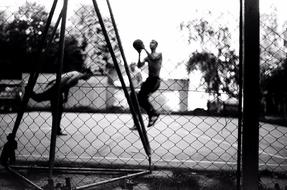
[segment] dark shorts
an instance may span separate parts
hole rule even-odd
[[[144,81],[141,87],[140,93],[149,94],[155,92],[160,86],[161,79],[158,77],[148,77],[145,82]]]

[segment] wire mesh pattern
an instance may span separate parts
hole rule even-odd
[[[216,75],[223,85],[215,88],[213,82],[200,80],[197,86],[193,80],[187,79],[163,79],[159,90],[152,95],[150,99],[154,106],[161,114],[155,126],[147,129],[149,139],[152,150],[152,165],[158,167],[170,167],[206,170],[236,170],[237,162],[237,140],[238,136],[237,101],[230,103],[238,94],[238,87],[236,83],[236,69],[231,69],[224,66],[225,63],[232,64],[234,68],[238,66],[238,58],[234,55],[238,54],[238,17],[229,12],[221,13],[216,16],[206,13],[204,18],[181,23],[182,32],[188,33],[187,41],[197,42],[200,48],[194,50],[194,52],[209,52],[203,60],[214,60],[219,69]],[[64,166],[73,163],[80,167],[88,167],[92,165],[103,167],[109,166],[142,167],[148,166],[148,161],[141,142],[137,132],[129,129],[134,125],[121,85],[116,85],[117,77],[103,36],[99,27],[99,23],[93,11],[93,7],[84,5],[73,14],[71,26],[67,28],[67,35],[76,38],[81,46],[85,46],[83,53],[85,57],[84,63],[86,67],[90,67],[96,74],[87,81],[81,81],[69,91],[68,101],[64,105],[64,112],[61,122],[61,129],[68,135],[57,137],[55,165]],[[30,99],[28,106],[28,110],[24,115],[17,136],[18,148],[16,153],[18,161],[28,161],[37,162],[49,160],[49,149],[51,133],[52,118],[48,101],[38,103]],[[278,172],[287,170],[286,155],[287,129],[282,126],[260,122],[260,168]],[[267,33],[263,35],[261,54],[263,69],[270,68],[267,64],[271,64],[275,67],[284,55],[284,47],[279,45],[277,40],[282,40],[282,33],[277,33],[266,24],[264,18],[261,22],[262,30]],[[6,141],[6,135],[12,131],[17,113],[0,113],[0,152]],[[42,73],[38,79],[34,91],[39,92],[43,91],[47,83],[55,78],[55,74]],[[114,37],[114,32],[109,18],[105,18],[105,23],[119,63],[122,63],[117,43]],[[205,99],[204,107],[196,108],[191,106],[197,96]],[[195,54],[193,59],[189,59],[190,65],[194,64],[190,69],[191,74],[203,68],[196,67]],[[203,32],[203,36],[197,36],[190,28],[197,30],[203,29],[203,25],[209,29]],[[29,74],[24,73],[22,77],[23,81],[23,86],[27,85]],[[163,71],[173,76],[173,71],[163,66]],[[148,123],[148,116],[143,112],[144,123]],[[186,67],[184,62],[175,66],[179,68]],[[274,39],[263,37],[274,33]],[[12,16],[9,15],[5,21],[9,23]],[[230,81],[224,81],[224,77],[230,79]],[[280,36],[279,39],[274,40],[276,36]],[[223,91],[228,87],[230,91]],[[86,179],[79,179],[82,183]],[[122,66],[123,76],[125,74]],[[218,89],[217,93],[214,89]]]

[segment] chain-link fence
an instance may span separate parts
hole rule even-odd
[[[186,60],[179,60],[175,68],[163,63],[162,73],[168,76],[173,76],[175,72],[186,72],[186,77],[178,78],[168,77],[161,80],[160,88],[150,98],[153,105],[161,114],[154,127],[146,128],[152,152],[152,165],[156,168],[180,168],[196,170],[205,170],[236,171],[238,162],[237,156],[238,146],[238,110],[239,76],[238,37],[239,31],[238,22],[238,14],[227,12],[209,12],[200,12],[192,18],[178,24],[179,30],[191,51]],[[88,81],[80,80],[78,84],[70,89],[67,97],[67,101],[63,104],[64,110],[61,121],[61,129],[67,136],[57,136],[55,166],[61,166],[87,168],[96,166],[102,168],[147,168],[149,164],[143,145],[136,130],[130,130],[134,124],[129,108],[109,54],[99,23],[93,10],[93,6],[83,5],[72,14],[67,31],[68,40],[66,53],[76,61],[65,66],[66,71],[83,67],[90,68],[94,74]],[[262,122],[260,122],[260,148],[259,152],[260,164],[260,170],[265,171],[284,173],[287,167],[286,156],[287,129],[284,124],[286,113],[286,103],[276,103],[284,100],[275,97],[269,98],[271,93],[265,93],[262,97]],[[44,163],[49,160],[50,142],[52,121],[51,106],[49,101],[37,102],[31,99],[28,104],[28,108],[23,117],[16,139],[18,146],[16,153],[17,162],[32,163]],[[285,50],[283,44],[284,35],[278,28],[274,14],[264,14],[261,18],[261,57],[262,73],[267,76],[286,62]],[[7,36],[18,27],[23,27],[15,23],[25,22],[33,26],[39,26],[40,21],[36,24],[28,18],[27,14],[15,13],[11,17],[7,7],[1,14],[2,23],[1,28],[3,36]],[[6,97],[21,97],[28,80],[29,74],[24,72],[20,80],[0,80],[6,88],[1,89],[1,98],[7,103]],[[0,151],[6,142],[6,136],[12,131],[17,114],[17,105],[13,109],[2,111],[0,119]],[[37,94],[44,91],[48,83],[57,77],[44,66],[34,89]],[[111,22],[109,18],[105,18],[105,23],[124,76],[124,69]],[[73,186],[81,184],[88,184],[100,179],[91,179],[87,176],[81,177],[74,176],[72,180]],[[35,29],[27,27],[23,29],[28,39],[35,37],[30,33]],[[26,46],[32,55],[35,44],[27,39]],[[7,95],[7,91],[14,92],[15,88],[5,86],[11,83],[16,84],[18,91],[13,95]],[[38,6],[29,5],[25,13],[30,11],[36,15],[41,14],[33,9]],[[144,123],[148,123],[148,116],[143,112]],[[137,92],[142,81],[135,81]],[[147,68],[141,70],[144,81]]]

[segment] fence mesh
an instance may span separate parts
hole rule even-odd
[[[160,112],[160,117],[154,127],[146,129],[152,150],[152,166],[166,168],[183,168],[203,170],[228,170],[235,171],[237,166],[238,114],[238,69],[239,64],[238,55],[238,15],[227,11],[218,13],[207,11],[198,13],[197,17],[178,23],[179,31],[183,34],[183,39],[187,41],[192,54],[186,59],[177,63],[175,67],[170,67],[163,64],[162,73],[169,77],[162,79],[160,88],[152,95],[150,99],[155,108]],[[97,18],[91,5],[82,5],[73,12],[66,33],[70,40],[66,43],[68,55],[74,58],[80,53],[83,66],[91,68],[95,75],[87,81],[82,80],[69,90],[67,102],[63,104],[64,110],[61,122],[61,129],[68,135],[57,137],[55,165],[60,166],[69,166],[73,164],[81,168],[93,166],[102,167],[146,168],[149,164],[137,131],[130,130],[134,125],[131,114],[112,62]],[[260,128],[260,170],[266,170],[274,172],[286,172],[286,156],[287,128],[280,123],[274,124],[269,122],[274,118],[280,118],[272,122],[282,120],[286,114],[286,99],[279,98],[274,94],[265,93],[262,97],[262,104]],[[49,156],[52,119],[49,100],[40,103],[30,100],[16,137],[18,147],[16,153],[17,161],[45,162],[49,160]],[[261,16],[261,71],[267,75],[286,62],[284,44],[284,31],[275,26],[276,20],[276,15],[267,13]],[[21,96],[28,80],[29,74],[24,72],[20,80],[1,80],[4,86],[1,90],[1,107],[3,111],[0,116],[0,152],[6,142],[6,137],[12,130],[17,114],[17,106],[12,108],[8,105],[8,113],[5,106],[8,101],[4,92],[10,91],[14,92],[16,88],[7,85],[16,84],[18,92],[10,96]],[[34,23],[27,18],[19,17],[19,12],[11,12],[9,8],[4,8],[0,15],[2,36],[8,35],[7,31],[17,22],[26,22],[32,26],[25,29],[27,37]],[[104,17],[109,36],[124,76],[125,74],[110,18]],[[49,81],[55,79],[55,74],[44,72],[39,75],[34,91],[38,93],[44,91]],[[82,177],[73,176],[73,185],[86,184],[93,182],[88,176]],[[178,71],[186,72],[186,77],[179,79],[171,77]],[[148,122],[148,116],[143,112],[144,123]],[[68,70],[78,68],[75,62]],[[36,16],[40,14],[37,10],[30,10]],[[136,90],[140,90],[140,84],[136,83]],[[142,71],[144,80],[147,68]]]

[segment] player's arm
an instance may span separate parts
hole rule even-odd
[[[71,77],[65,84],[67,88],[70,88],[76,85],[77,85],[78,81],[80,80],[79,76],[75,76],[77,77]]]
[[[137,64],[138,68],[140,68],[145,64],[146,60],[145,58],[143,61],[141,61],[139,60]]]
[[[56,79],[52,79],[54,80],[49,81],[46,85],[44,89],[48,89],[50,86],[55,84]]]
[[[66,85],[70,88],[76,85],[77,85],[78,81],[82,79],[85,80],[89,79],[92,75],[92,73],[79,73],[78,71],[78,73],[71,76],[66,83]]]
[[[148,62],[148,60],[149,52],[145,50],[148,55],[147,57],[142,60],[144,61],[141,61],[140,57],[140,53],[139,56],[137,66],[139,68],[140,68],[146,63],[144,62]]]
[[[143,79],[141,74],[140,71],[137,75],[138,84],[139,83],[141,83]]]
[[[162,59],[162,53],[159,53],[159,59],[160,65],[162,62],[163,57]]]

